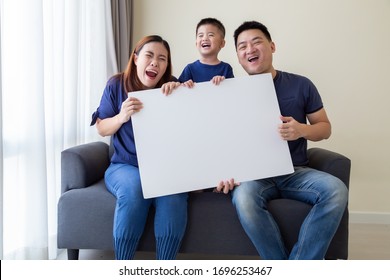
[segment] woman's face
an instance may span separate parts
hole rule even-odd
[[[134,62],[137,67],[137,75],[140,80],[145,87],[150,89],[155,87],[160,80],[164,74],[167,68],[168,64],[168,51],[162,43],[156,42],[152,42],[145,44],[139,53],[135,55]]]

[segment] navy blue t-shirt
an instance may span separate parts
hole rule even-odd
[[[127,99],[128,95],[123,86],[119,77],[112,77],[107,83],[99,106],[92,116],[92,121],[91,125],[95,124],[97,118],[103,119],[112,117],[120,113],[122,103]],[[139,167],[138,164],[131,117],[130,120],[122,125],[119,129],[112,137],[114,152],[110,162],[117,163],[124,163]]]
[[[290,116],[300,123],[307,123],[306,115],[313,113],[323,108],[323,104],[321,98],[317,89],[313,83],[308,78],[298,75],[280,71],[278,71],[274,79],[274,84],[280,109],[282,115],[287,117]],[[307,151],[307,140],[304,138],[300,138],[294,141],[288,141],[289,148],[294,166],[302,166],[308,164]]]
[[[215,76],[223,76],[226,78],[234,78],[232,67],[228,63],[222,62],[216,65],[212,65],[204,64],[198,60],[194,62],[187,65],[182,72],[179,78],[179,82],[183,83],[191,79],[194,82],[204,82],[209,81]]]

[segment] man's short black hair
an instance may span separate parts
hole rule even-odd
[[[239,35],[243,32],[247,30],[253,29],[257,29],[263,32],[266,37],[269,41],[273,41],[272,40],[271,36],[266,26],[259,22],[255,21],[247,21],[242,24],[235,30],[234,35],[235,46],[237,49],[237,39]]]

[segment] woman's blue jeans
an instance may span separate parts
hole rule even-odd
[[[348,190],[343,182],[330,174],[306,167],[296,167],[294,173],[287,175],[253,181],[243,182],[235,188],[232,194],[233,203],[237,211],[241,224],[262,258],[267,259],[324,259],[326,253],[330,243],[338,227],[348,201]],[[267,202],[277,198],[288,198],[304,202],[313,206],[303,223],[301,227],[298,239],[291,252],[287,251],[277,224],[267,209]]]
[[[181,243],[185,230],[187,222],[187,204],[188,194],[186,193],[165,196],[149,199],[144,199],[141,186],[139,171],[137,167],[127,164],[111,163],[105,174],[105,180],[107,189],[117,198],[114,219],[113,234],[116,259],[133,259],[139,241],[143,233],[149,210],[152,204],[155,208],[155,217],[154,222],[156,242],[156,259],[175,259]]]

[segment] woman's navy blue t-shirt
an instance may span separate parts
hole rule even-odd
[[[120,77],[113,77],[108,81],[103,93],[103,95],[99,106],[92,116],[92,121],[91,125],[95,124],[97,118],[102,119],[113,117],[120,113],[122,103],[127,99],[128,95],[124,89]],[[117,163],[124,163],[139,167],[138,164],[131,117],[130,120],[122,125],[119,129],[112,137],[114,152],[110,162]]]

